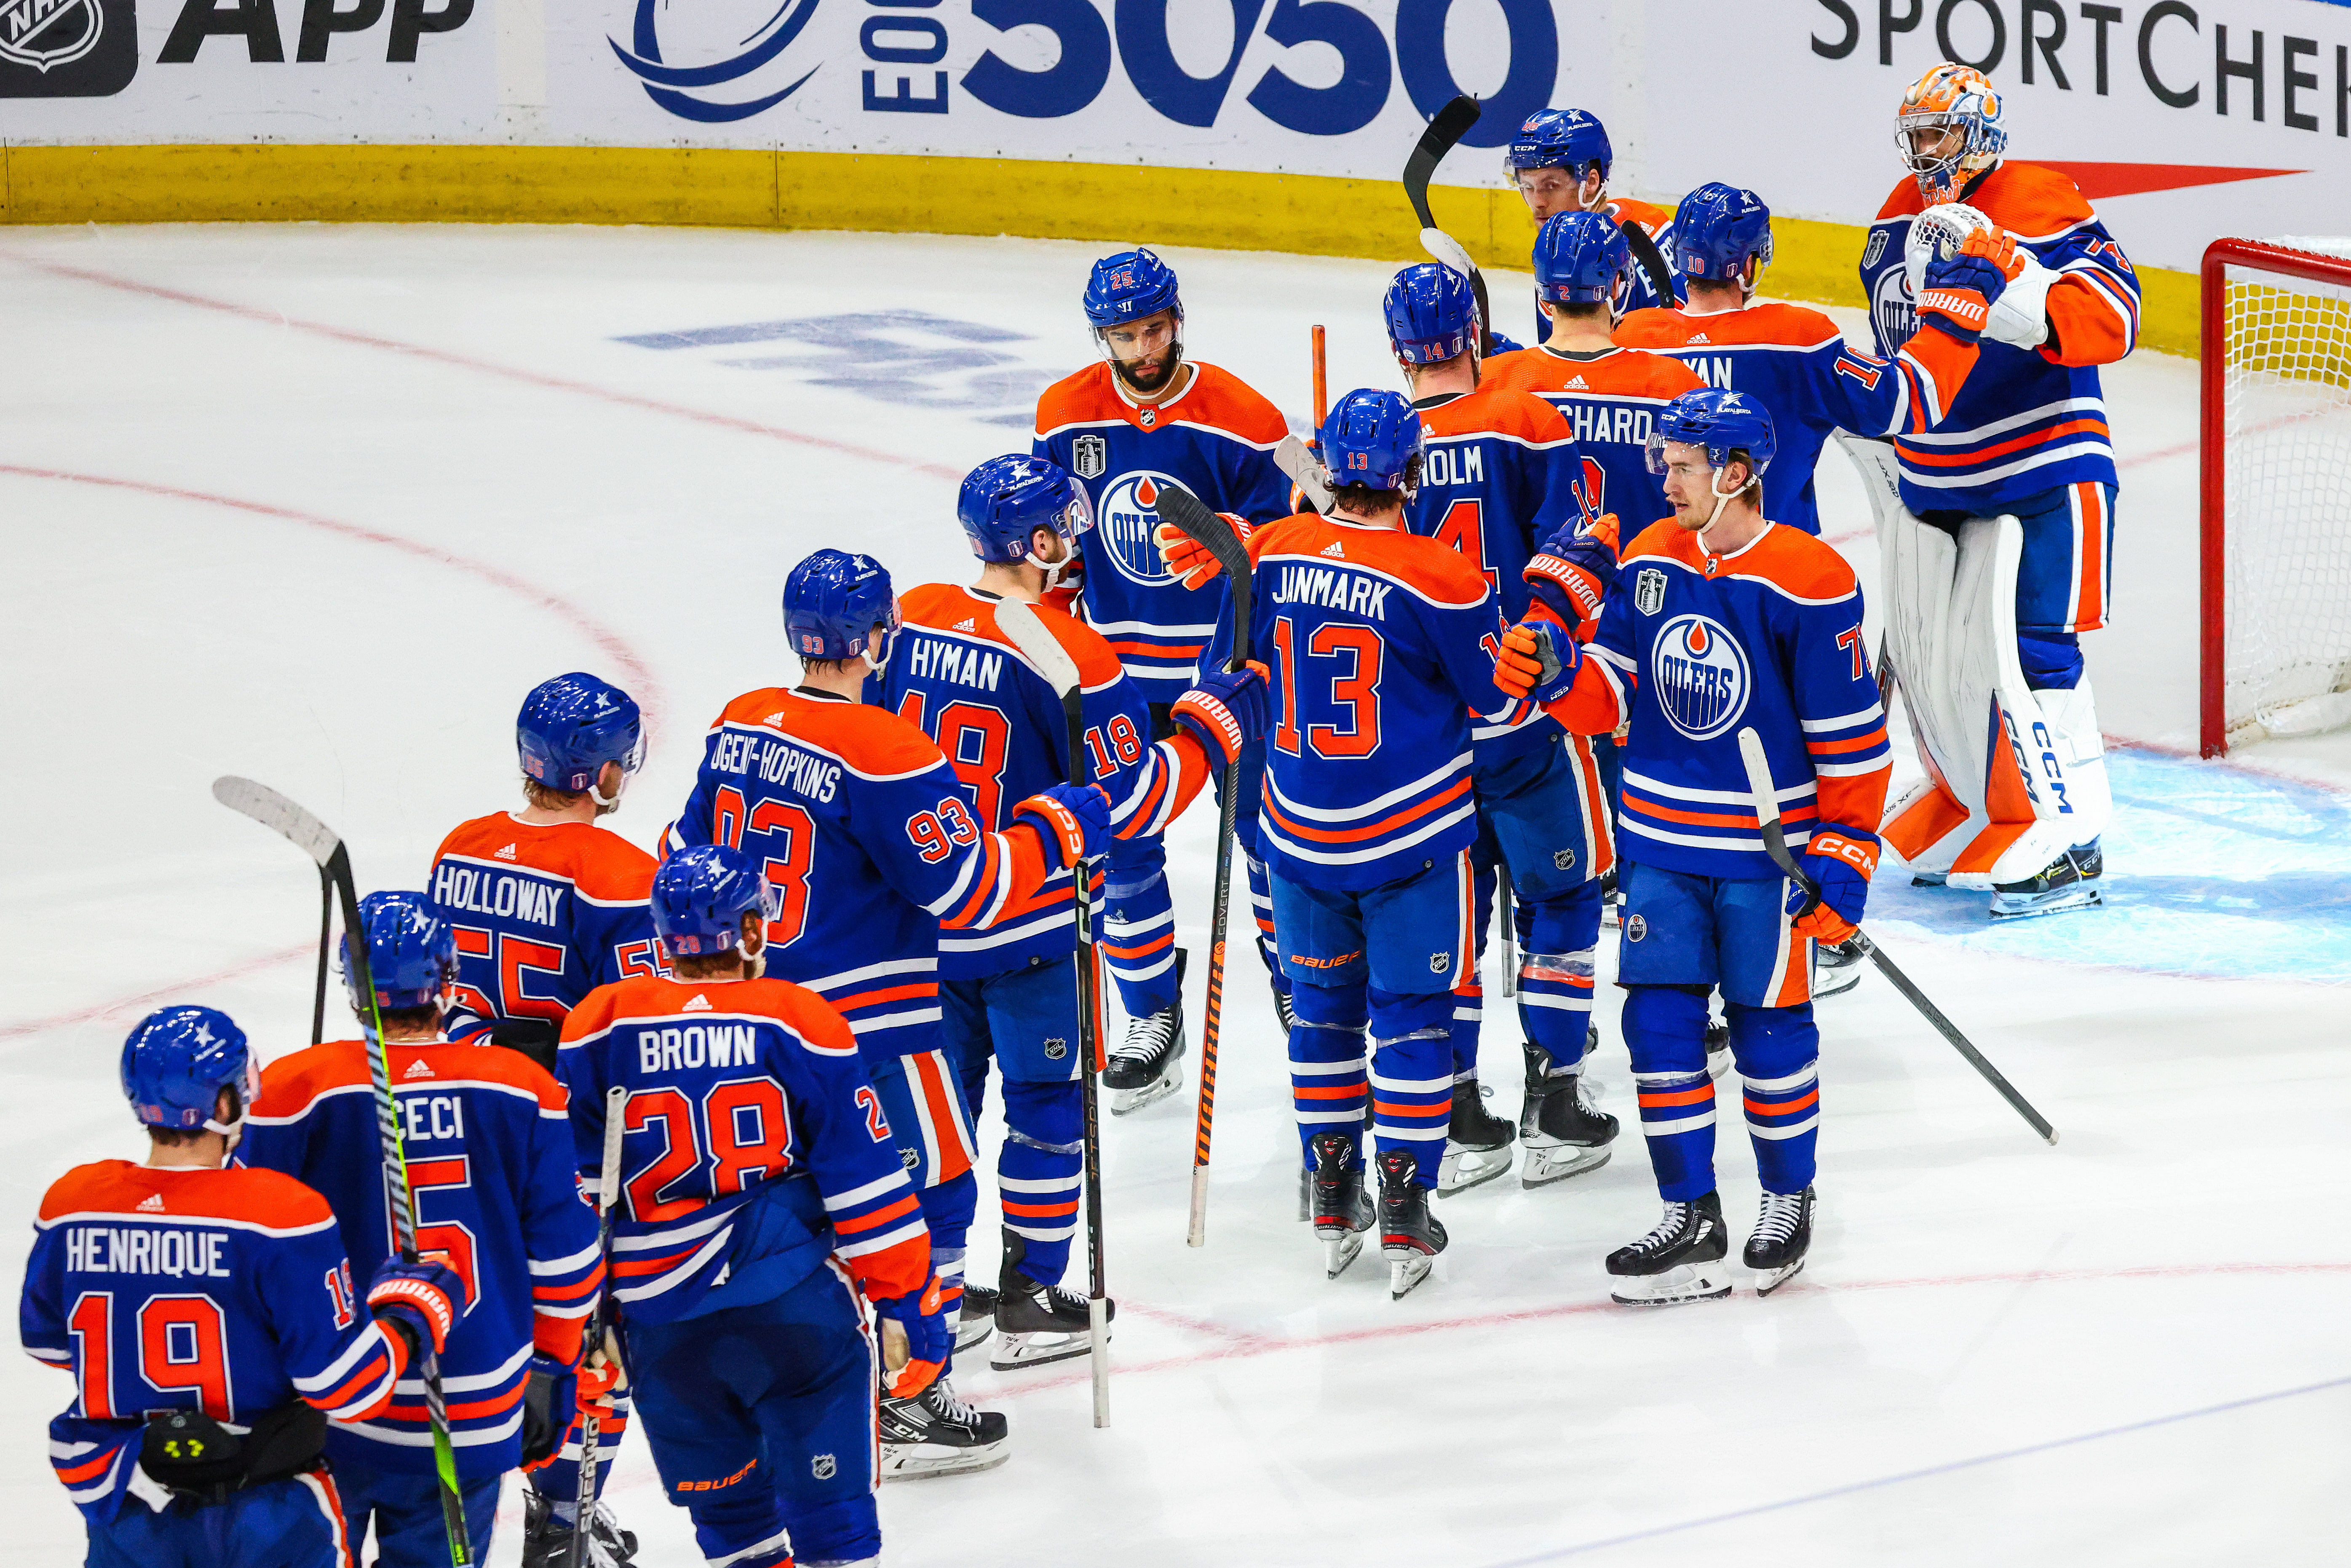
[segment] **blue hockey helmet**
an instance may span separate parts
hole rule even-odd
[[[1645,455],[1648,471],[1657,476],[1667,473],[1665,447],[1668,443],[1702,446],[1710,465],[1719,469],[1730,463],[1735,449],[1745,451],[1752,476],[1759,481],[1775,455],[1776,442],[1772,423],[1763,406],[1752,397],[1730,390],[1703,387],[1685,392],[1661,410],[1648,437]]]
[[[1095,526],[1092,503],[1081,485],[1050,460],[1012,453],[985,461],[966,476],[959,495],[956,513],[975,555],[986,562],[1023,561],[1052,570],[1069,561],[1050,564],[1032,559],[1029,547],[1036,528],[1049,528],[1075,549],[1077,538]]]
[[[1589,211],[1553,214],[1540,228],[1531,256],[1539,298],[1554,304],[1607,302],[1621,308],[1631,289],[1633,260],[1630,246],[1617,223],[1606,214]]]
[[[1319,433],[1320,455],[1334,487],[1352,485],[1404,491],[1408,498],[1419,489],[1423,454],[1423,426],[1420,414],[1402,393],[1357,388],[1337,400]]]
[[[454,931],[427,893],[413,891],[380,891],[367,895],[359,902],[360,923],[367,944],[367,966],[378,1009],[410,1009],[435,1004],[456,966]],[[366,1012],[366,999],[356,988],[350,963],[350,935],[347,931],[339,945],[346,987],[355,1009]]]
[[[1143,319],[1170,309],[1179,324],[1184,318],[1176,274],[1149,248],[1137,248],[1106,256],[1094,264],[1082,298],[1086,319],[1098,335],[1106,328]]]
[[[1679,204],[1674,223],[1675,253],[1679,269],[1687,276],[1712,280],[1743,280],[1748,259],[1758,257],[1761,267],[1770,266],[1773,246],[1770,210],[1755,193],[1714,181],[1691,191]]]
[[[1554,167],[1563,168],[1579,180],[1590,172],[1606,179],[1614,155],[1602,121],[1586,110],[1544,109],[1528,116],[1506,149],[1506,168],[1514,178],[1521,171]]]
[[[674,957],[721,954],[740,945],[742,916],[755,913],[767,922],[780,917],[782,896],[765,877],[757,860],[737,848],[716,844],[694,846],[673,854],[661,864],[651,885],[651,911],[655,930]]]
[[[223,1088],[235,1091],[239,1120],[259,1087],[257,1071],[243,1031],[226,1014],[210,1008],[191,1005],[162,1009],[148,1015],[127,1037],[120,1061],[120,1083],[138,1120],[145,1126],[232,1133],[238,1124],[216,1120],[217,1097]]]
[[[546,788],[567,792],[596,791],[603,765],[619,762],[625,775],[634,775],[643,760],[645,742],[639,706],[625,692],[592,675],[575,672],[544,681],[526,696],[517,717],[517,745],[523,773]],[[596,792],[599,805],[613,803]]]
[[[846,660],[864,655],[877,672],[886,667],[901,620],[887,569],[869,556],[825,548],[802,559],[789,575],[781,598],[784,623],[794,653],[803,660]],[[870,633],[877,627],[883,629],[883,642],[878,653],[869,653]]]
[[[1475,295],[1467,278],[1448,267],[1432,261],[1407,266],[1397,273],[1386,292],[1383,306],[1391,347],[1400,361],[1421,366],[1448,361],[1474,349],[1480,336]]]

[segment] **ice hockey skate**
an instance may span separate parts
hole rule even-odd
[[[1604,1265],[1612,1279],[1612,1298],[1622,1304],[1672,1305],[1729,1295],[1732,1287],[1723,1262],[1728,1251],[1728,1237],[1722,1221],[1719,1194],[1710,1191],[1693,1202],[1666,1201],[1660,1222],[1643,1238],[1609,1254]]]
[[[1814,1190],[1809,1186],[1797,1194],[1763,1193],[1757,1224],[1745,1247],[1742,1260],[1747,1268],[1759,1273],[1757,1294],[1768,1295],[1802,1270],[1808,1254],[1815,1199]]]
[[[1448,1245],[1446,1228],[1428,1212],[1429,1190],[1416,1183],[1417,1161],[1402,1150],[1389,1150],[1376,1159],[1382,1184],[1379,1205],[1384,1256],[1390,1265],[1391,1299],[1402,1299],[1427,1277],[1435,1257]]]
[[[1528,1155],[1520,1170],[1522,1187],[1531,1189],[1595,1170],[1608,1162],[1618,1130],[1617,1119],[1592,1107],[1579,1072],[1554,1073],[1548,1051],[1530,1042],[1525,1046],[1526,1088],[1519,1130]]]
[[[1991,917],[1996,921],[2061,913],[2102,905],[2103,852],[2101,839],[2069,848],[2032,878],[1994,886],[1990,907]]]
[[[598,1503],[590,1516],[588,1530],[582,1535],[586,1552],[576,1563],[572,1553],[575,1536],[572,1521],[555,1511],[553,1502],[532,1487],[524,1489],[525,1512],[522,1560],[525,1568],[629,1568],[639,1545],[634,1533],[621,1529],[609,1509]]]
[[[1126,1116],[1174,1093],[1183,1083],[1182,1061],[1186,1045],[1181,989],[1186,954],[1176,949],[1177,995],[1170,1006],[1159,1012],[1130,1020],[1125,1039],[1110,1051],[1100,1082],[1109,1095],[1108,1106],[1113,1115]]]
[[[967,1281],[956,1330],[955,1345],[957,1350],[968,1349],[986,1342],[994,1333],[996,1307],[1000,1294],[996,1289]]]
[[[1089,1297],[1059,1286],[1038,1283],[1019,1270],[1023,1249],[1020,1238],[1008,1234],[994,1320],[998,1337],[991,1353],[990,1366],[1000,1371],[1040,1365],[1090,1354]],[[1115,1317],[1115,1301],[1105,1301],[1105,1321]]]
[[[1705,1031],[1704,1041],[1707,1053],[1707,1071],[1709,1079],[1719,1081],[1733,1062],[1728,1024],[1719,1019],[1709,1019]]]
[[[1437,1194],[1445,1197],[1508,1175],[1512,1164],[1511,1143],[1514,1132],[1510,1123],[1488,1112],[1483,1103],[1485,1092],[1475,1078],[1455,1082],[1446,1148],[1440,1164]]]
[[[949,1377],[939,1377],[917,1397],[903,1399],[885,1396],[880,1401],[881,1480],[889,1481],[977,1471],[994,1468],[1008,1458],[1008,1422],[1002,1413],[980,1410],[955,1396]]]
[[[1363,1168],[1358,1162],[1356,1139],[1343,1133],[1323,1133],[1312,1139],[1316,1166],[1311,1176],[1315,1234],[1323,1247],[1326,1279],[1337,1279],[1360,1254],[1363,1236],[1378,1217],[1377,1206],[1364,1190]]]
[[[1850,991],[1859,984],[1865,955],[1856,935],[1841,943],[1816,943],[1814,948],[1814,964],[1812,980],[1812,997],[1815,1001]]]

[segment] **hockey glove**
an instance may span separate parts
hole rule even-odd
[[[1217,576],[1221,570],[1217,559],[1202,545],[1170,524],[1162,523],[1154,536],[1164,562],[1188,589],[1198,589]],[[1230,527],[1245,549],[1255,526],[1230,513],[1218,514]]]
[[[1879,848],[1875,838],[1849,834],[1834,827],[1816,829],[1798,866],[1819,889],[1817,895],[1808,893],[1802,884],[1791,885],[1784,912],[1795,916],[1791,930],[1821,943],[1840,944],[1854,935],[1863,915]]]
[[[1558,699],[1570,688],[1581,661],[1581,646],[1558,628],[1538,622],[1529,622],[1510,628],[1504,634],[1496,667],[1496,684],[1504,693],[1516,698],[1531,698],[1540,705]]]
[[[1244,746],[1263,737],[1269,723],[1269,673],[1266,665],[1252,661],[1238,672],[1217,672],[1202,676],[1196,685],[1178,697],[1170,710],[1173,720],[1199,742],[1214,765],[1232,767]]]
[[[455,1318],[468,1301],[462,1280],[447,1264],[445,1253],[425,1253],[415,1263],[390,1258],[380,1267],[370,1284],[366,1299],[372,1318],[401,1333],[408,1344],[412,1364],[426,1346],[436,1355],[442,1352]]]
[[[887,1392],[896,1398],[910,1398],[918,1395],[940,1375],[951,1347],[951,1334],[945,1319],[942,1281],[935,1272],[922,1291],[872,1303],[877,1318],[886,1324],[894,1324],[904,1331],[906,1358],[902,1366],[885,1368]]]
[[[1111,799],[1099,785],[1058,785],[1023,800],[1014,809],[1014,821],[1029,820],[1050,845],[1058,846],[1064,868],[1103,853],[1110,831]]]
[[[1994,317],[2004,317],[2000,305],[2011,282],[2022,276],[2030,263],[2029,253],[2019,252],[2013,237],[1997,228],[1978,228],[1969,233],[1950,258],[1935,256],[1928,261],[1917,307],[1922,320],[1931,321],[1960,341],[1973,344],[1982,333],[2001,337],[1991,326]]]
[[[1567,625],[1577,625],[1597,616],[1608,584],[1614,580],[1618,567],[1619,521],[1612,512],[1586,524],[1580,520],[1557,531],[1521,572],[1533,596],[1551,609]]]
[[[551,1462],[559,1452],[578,1406],[577,1379],[573,1370],[550,1358],[535,1354],[530,1361],[524,1398],[520,1469],[528,1471]]]
[[[629,1386],[625,1369],[617,1354],[618,1343],[608,1328],[607,1347],[592,1352],[586,1357],[578,1375],[576,1415],[583,1419],[592,1415],[607,1427],[622,1418],[613,1396]]]

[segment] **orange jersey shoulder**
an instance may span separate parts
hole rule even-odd
[[[544,1110],[562,1113],[568,1105],[568,1093],[547,1070],[517,1051],[494,1046],[438,1041],[392,1045],[389,1060],[394,1086],[402,1089],[440,1079],[494,1083],[531,1092]],[[354,1051],[364,1051],[362,1042],[349,1042]]]
[[[909,591],[900,598],[902,619],[906,624],[978,639],[1009,649],[1015,647],[998,623],[996,599],[949,584],[928,584]],[[1055,605],[1041,603],[1031,605],[1038,619],[1076,664],[1081,684],[1090,688],[1113,681],[1124,671],[1120,658],[1100,633]]]
[[[857,1049],[853,1034],[841,1017],[814,992],[780,979],[694,981],[645,975],[602,987],[591,992],[568,1018],[561,1035],[567,1043],[594,1035],[630,1020],[684,1017],[698,996],[708,1005],[691,1010],[756,1014],[778,1019],[827,1054],[854,1055]]]
[[[293,1051],[268,1063],[262,1072],[261,1088],[251,1110],[256,1116],[270,1119],[287,1118],[299,1114],[327,1092],[372,1082],[363,1042],[345,1040],[316,1044]]]
[[[1536,347],[1500,356],[1496,361],[1504,385],[1535,393],[1563,392],[1669,400],[1705,383],[1687,364],[1665,355],[1628,347],[1589,360],[1567,360]]]
[[[1172,422],[1209,427],[1229,434],[1249,444],[1263,446],[1278,444],[1288,434],[1287,421],[1271,402],[1230,371],[1207,362],[1194,361],[1196,379],[1170,410]]]
[[[1350,525],[1301,514],[1258,530],[1249,543],[1260,562],[1267,555],[1342,562],[1364,567],[1395,579],[1432,601],[1454,606],[1474,604],[1486,598],[1490,588],[1484,575],[1455,549],[1435,538],[1382,528]]]
[[[300,1229],[334,1222],[327,1199],[299,1181],[277,1172],[236,1166],[214,1170],[185,1169],[157,1171],[123,1160],[109,1160],[76,1167],[54,1184],[44,1196],[39,1217],[44,1223],[75,1213],[143,1213],[160,1218],[212,1218],[240,1221],[277,1229]]]
[[[646,899],[657,863],[651,854],[601,825],[579,822],[536,825],[521,822],[509,812],[498,812],[464,823],[446,836],[434,861],[449,856],[516,864],[569,879],[586,895],[605,902],[632,902]]]
[[[1821,539],[1787,526],[1775,524],[1743,551],[1720,560],[1714,576],[1761,577],[1793,596],[1810,600],[1834,600],[1854,592],[1857,582],[1849,562]],[[1669,518],[1655,522],[1625,548],[1621,559],[1628,564],[1638,558],[1667,558],[1707,576],[1708,553],[1698,541],[1698,534]]]
[[[2072,178],[2062,171],[2035,163],[2002,161],[1966,200],[2003,229],[2028,240],[2047,238],[2074,225],[2095,218],[2095,214]],[[1916,215],[1924,209],[1923,198],[1914,179],[1905,179],[1895,187],[1877,214],[1879,220]]]
[[[1840,335],[1834,322],[1817,310],[1780,302],[1761,302],[1735,310],[1696,316],[1677,308],[1650,308],[1630,313],[1617,325],[1614,340],[1626,347],[1643,350],[1677,350],[1698,344],[1705,346],[1783,345],[1811,347]]]
[[[1557,408],[1523,389],[1489,381],[1480,384],[1473,392],[1420,413],[1426,433],[1439,437],[1491,433],[1544,444],[1572,439],[1573,432]]]
[[[1904,216],[1914,216],[1923,210],[1923,198],[1916,180],[1907,176],[1897,182],[1877,213],[1877,221]]]
[[[1620,197],[1607,203],[1608,214],[1621,226],[1629,222],[1637,224],[1654,235],[1672,222],[1675,215],[1674,209],[1655,204]]]
[[[1130,421],[1134,410],[1116,392],[1108,364],[1098,361],[1052,383],[1040,395],[1035,420],[1035,434],[1040,438],[1059,428],[1079,423]]]
[[[723,721],[775,730],[827,752],[858,773],[871,777],[892,778],[925,771],[944,760],[941,752],[919,727],[885,708],[862,703],[837,702],[810,697],[779,688],[770,688],[737,699],[723,715]]]

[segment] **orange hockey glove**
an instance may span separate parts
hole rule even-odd
[[[1220,567],[1213,553],[1170,524],[1161,523],[1154,537],[1165,564],[1180,578],[1186,589],[1197,589],[1219,574]],[[1245,549],[1253,530],[1251,524],[1230,513],[1219,513]]]

